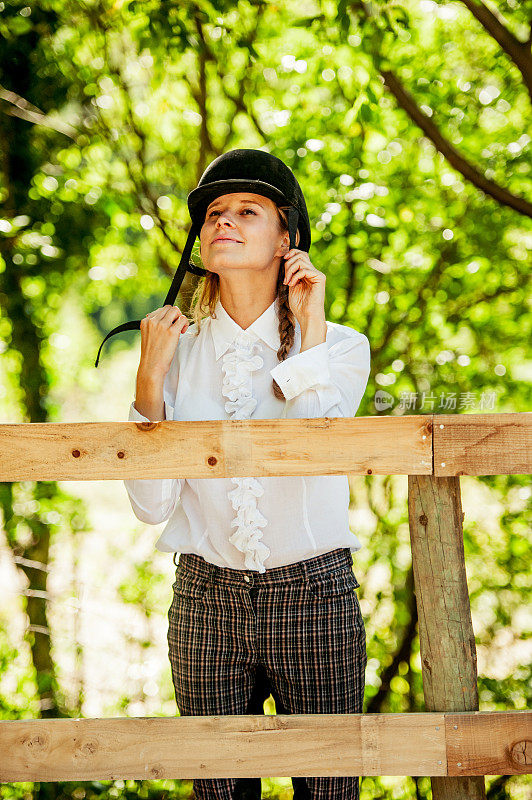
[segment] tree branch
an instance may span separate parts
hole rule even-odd
[[[460,0],[483,27],[496,41],[520,71],[532,101],[532,56],[530,50],[530,42],[521,42],[505,27],[495,13],[482,3],[478,3],[474,0]]]
[[[39,109],[24,98],[16,93],[0,85],[0,99],[10,104],[10,108],[5,110],[8,115],[17,117],[31,123],[52,129],[67,136],[75,141],[79,132],[72,126],[64,122],[60,119],[53,121]]]
[[[409,664],[412,648],[412,644],[416,634],[416,626],[418,618],[414,589],[413,568],[411,566],[406,576],[405,583],[405,587],[407,591],[407,599],[409,618],[409,622],[404,631],[402,640],[399,648],[395,653],[391,663],[381,674],[381,685],[376,695],[371,698],[366,709],[366,713],[379,713],[382,709],[385,700],[390,690],[390,683],[393,677],[398,674],[398,670],[400,662],[405,662]]]
[[[246,105],[244,98],[250,81],[251,67],[249,60],[244,69],[241,82],[235,95],[228,90],[224,80],[224,75],[220,66],[220,60],[214,52],[207,41],[204,41],[205,48],[208,58],[215,66],[220,83],[221,88],[224,94],[235,106],[236,112],[240,112],[250,119],[257,131],[264,141],[267,141],[269,137],[268,133],[262,127],[251,106]],[[258,7],[255,27],[252,33],[255,38],[257,34],[257,31],[261,16],[264,12],[265,4]]]
[[[137,211],[150,214],[163,236],[169,244],[172,252],[180,252],[177,244],[169,234],[166,223],[161,217],[156,199],[146,178],[146,153],[147,145],[145,133],[137,123],[133,114],[131,92],[119,66],[114,64],[110,53],[106,27],[102,22],[99,13],[90,13],[89,15],[95,26],[101,33],[107,68],[116,78],[125,100],[125,109],[129,132],[135,134],[140,144],[140,149],[135,150],[135,158],[139,165],[136,176],[133,166],[133,161],[125,155],[124,162],[130,179],[137,193]],[[163,272],[169,276],[173,276],[175,270],[162,252],[161,248],[157,245],[157,252]],[[96,111],[103,130],[108,130],[102,117],[100,110],[97,106]]]
[[[447,159],[453,168],[460,172],[466,179],[486,194],[494,198],[498,202],[511,208],[528,217],[532,217],[532,204],[523,198],[517,196],[487,178],[463,157],[458,152],[442,134],[432,120],[423,113],[412,96],[405,89],[396,75],[390,70],[379,69],[385,83],[400,105]]]
[[[509,191],[488,179],[462,156],[441,133],[433,121],[422,112],[412,95],[407,92],[394,72],[382,68],[379,63],[380,55],[376,48],[372,48],[372,54],[376,67],[382,76],[386,85],[395,97],[399,104],[445,157],[453,167],[459,172],[471,183],[501,204],[509,207],[528,217],[532,217],[532,204],[520,197],[514,195]],[[374,18],[376,14],[364,0],[360,0],[358,6],[368,19]]]
[[[212,141],[207,124],[208,117],[207,108],[207,80],[206,65],[209,58],[207,44],[202,24],[198,14],[197,13],[192,17],[201,46],[198,50],[198,85],[197,89],[191,86],[190,89],[193,97],[199,107],[201,119],[200,134],[200,154],[196,166],[196,186],[204,170],[207,162],[207,155],[209,152],[216,157],[222,153],[225,147],[217,148]]]

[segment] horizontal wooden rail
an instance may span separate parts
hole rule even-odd
[[[519,474],[529,474],[532,470],[532,412],[527,412],[473,415],[465,414],[433,415],[434,476],[440,476]]]
[[[4,782],[182,778],[382,775],[450,776],[509,775],[530,773],[532,758],[532,711],[497,712],[354,714],[190,716],[171,718],[125,718],[21,720],[0,722],[0,780]]]
[[[532,761],[532,713],[523,711],[478,712],[476,656],[465,569],[459,475],[524,474],[532,470],[532,413],[475,415],[409,415],[400,417],[320,418],[288,420],[237,420],[39,424],[0,424],[0,480],[83,480],[359,474],[407,474],[409,487],[409,517],[426,712],[398,714],[231,715],[209,717],[17,720],[0,722],[0,782],[222,777],[393,775],[431,776],[434,800],[485,800],[484,775],[529,774]]]
[[[523,474],[532,472],[532,412],[471,415],[409,415],[400,417],[317,418],[286,420],[238,420],[83,423],[22,423],[0,425],[0,481],[43,480],[96,480],[146,478],[218,478],[236,476],[276,476],[354,474],[456,475]]]

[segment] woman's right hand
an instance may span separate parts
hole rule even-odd
[[[147,314],[140,323],[141,339],[141,355],[139,369],[152,375],[159,374],[163,378],[168,373],[181,333],[184,333],[189,326],[189,321],[176,306],[166,305]]]

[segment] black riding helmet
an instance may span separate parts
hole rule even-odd
[[[311,244],[311,232],[307,208],[301,188],[291,169],[279,158],[269,153],[255,149],[234,149],[215,158],[201,176],[197,187],[188,194],[187,202],[192,224],[182,254],[180,262],[163,305],[173,305],[186,272],[204,276],[208,272],[190,261],[191,251],[204,223],[207,206],[217,197],[224,194],[239,192],[252,192],[269,198],[279,206],[286,206],[291,250],[295,247],[296,231],[299,230],[300,239],[298,249],[308,252]],[[101,343],[95,363],[97,368],[102,347],[106,340],[117,333],[129,330],[140,329],[140,320],[124,323],[114,328]]]

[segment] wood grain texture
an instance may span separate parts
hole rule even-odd
[[[516,413],[434,415],[433,445],[434,449],[434,475],[441,476],[517,474],[530,474],[532,470],[532,412],[520,412]]]
[[[520,774],[530,774],[532,770],[532,713],[514,712],[498,712],[494,715],[478,712],[472,715],[454,714],[445,714],[446,737],[449,775],[475,775],[480,773],[501,775]],[[516,719],[520,719],[523,724],[515,725]]]
[[[95,480],[145,478],[207,478],[287,475],[382,474],[424,475],[433,473],[440,476],[495,474],[528,474],[532,472],[532,412],[473,415],[410,415],[399,417],[320,418],[289,420],[238,420],[87,423],[21,423],[0,425],[0,481],[41,480]]]
[[[478,710],[476,650],[466,578],[459,479],[451,477],[409,476],[409,520],[419,632],[424,694],[427,711],[465,711]]]
[[[460,489],[460,479],[456,477],[408,476],[409,523],[417,609],[424,698],[427,711],[478,711],[477,660],[465,566]],[[483,778],[450,781],[432,781],[433,800],[459,800],[463,797],[480,800],[486,797]]]
[[[487,712],[450,714],[428,713],[355,714],[191,716],[168,718],[45,719],[0,721],[0,782],[38,781],[238,777],[386,775],[436,776],[439,781],[456,772],[456,763],[462,760],[461,779],[447,779],[449,785],[473,786],[473,780],[465,775],[530,773],[530,766],[511,759],[503,761],[506,749],[530,736],[531,712]],[[491,742],[490,731],[496,731]]]
[[[0,481],[41,480],[98,480],[144,478],[216,478],[238,476],[377,474],[424,474],[432,472],[432,416],[413,415],[400,418],[382,417],[253,420],[167,421],[156,423],[117,422],[111,423],[29,423],[0,425]]]
[[[313,715],[256,715],[133,719],[27,720],[0,723],[0,781],[38,780],[49,781],[62,780],[180,778],[303,776],[307,775],[344,776],[362,774],[444,774],[446,768],[444,719],[442,715],[398,714],[317,714]],[[412,734],[413,729],[423,740],[423,747],[419,747]]]

